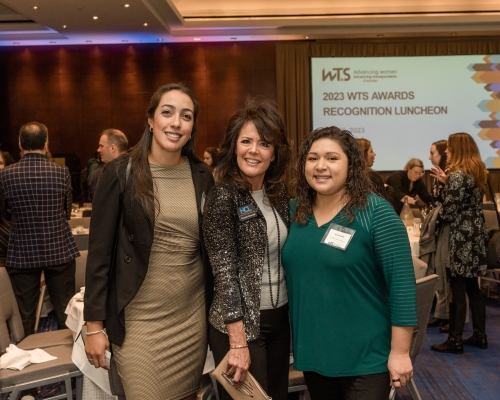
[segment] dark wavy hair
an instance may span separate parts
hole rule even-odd
[[[300,147],[296,167],[297,177],[295,183],[295,189],[298,200],[297,208],[292,219],[302,225],[307,224],[307,218],[313,214],[313,208],[316,202],[316,192],[308,183],[305,176],[305,168],[307,157],[313,143],[320,139],[327,138],[336,141],[340,146],[348,159],[348,172],[345,184],[345,191],[343,196],[344,206],[342,211],[343,217],[347,218],[349,223],[354,220],[353,208],[361,208],[366,205],[366,199],[368,194],[373,190],[367,173],[366,164],[361,149],[356,140],[349,131],[340,129],[334,126],[314,130],[307,136]]]
[[[147,122],[148,118],[153,119],[162,97],[167,92],[174,90],[180,91],[190,97],[194,105],[193,128],[191,134],[191,139],[186,143],[182,149],[181,154],[194,162],[201,162],[195,154],[195,145],[199,107],[198,103],[193,93],[184,85],[180,83],[175,84],[171,83],[160,87],[152,96],[150,100],[146,115],[146,122],[144,132],[140,140],[128,153],[132,164],[130,178],[134,199],[138,201],[150,221],[154,223],[155,215],[155,202],[157,203],[154,193],[150,168],[148,158],[151,148],[153,135]],[[126,154],[121,157],[127,157]]]
[[[445,151],[447,147],[447,140],[441,140],[436,142],[432,143],[436,148],[440,156],[440,158],[439,167],[444,171],[446,170],[447,164],[447,156]]]
[[[235,185],[240,191],[251,191],[251,185],[242,175],[237,163],[236,150],[237,143],[241,129],[249,122],[253,122],[261,139],[274,146],[274,154],[275,158],[271,163],[264,176],[264,184],[267,197],[272,206],[277,205],[278,197],[284,181],[286,169],[290,159],[291,153],[285,129],[285,125],[277,104],[269,100],[247,99],[245,107],[230,117],[219,152],[217,166],[215,173],[217,182],[225,182]]]

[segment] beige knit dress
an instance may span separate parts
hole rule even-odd
[[[205,305],[204,294],[204,274],[200,250],[198,216],[195,194],[189,161],[179,166],[169,167],[150,164],[156,196],[160,204],[160,212],[157,216],[151,253],[147,274],[137,294],[125,309],[125,322],[126,334],[122,346],[113,346],[114,356],[123,382],[127,400],[154,400],[181,399],[194,393],[198,390],[207,350]]]

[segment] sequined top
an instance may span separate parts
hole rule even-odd
[[[241,191],[227,183],[220,183],[210,191],[204,208],[203,229],[204,238],[214,277],[215,291],[214,299],[209,314],[209,322],[218,330],[227,334],[225,324],[243,320],[248,341],[254,340],[260,335],[260,305],[261,283],[266,245],[266,235],[267,229],[264,216],[250,193]],[[285,223],[288,231],[290,224],[288,198],[284,183],[275,209]],[[236,209],[251,204],[257,211],[257,216],[240,222]]]

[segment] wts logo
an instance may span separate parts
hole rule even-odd
[[[328,78],[332,81],[336,80],[339,81],[348,81],[351,79],[351,75],[347,72],[351,69],[349,68],[332,68],[332,70],[330,71],[325,71],[325,69],[322,70],[322,79],[324,82]]]

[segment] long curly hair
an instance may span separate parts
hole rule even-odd
[[[363,155],[361,149],[356,140],[349,131],[340,129],[334,126],[314,130],[307,136],[300,147],[296,167],[297,177],[295,183],[295,190],[298,200],[297,208],[293,216],[292,220],[302,225],[307,224],[307,218],[312,215],[316,200],[317,193],[307,182],[305,174],[305,168],[308,154],[313,143],[320,139],[327,138],[337,142],[347,156],[348,160],[348,172],[345,184],[345,191],[342,200],[344,204],[342,211],[342,217],[347,219],[350,224],[354,219],[353,209],[357,208],[361,208],[367,204],[367,196],[372,190]]]
[[[472,136],[466,133],[460,133],[450,134],[447,144],[450,153],[450,158],[448,159],[449,173],[456,171],[461,169],[465,175],[472,174],[477,185],[480,190],[483,189],[487,179],[487,171],[485,165],[482,161],[478,147]]]
[[[250,121],[254,124],[261,139],[274,146],[274,159],[265,173],[264,182],[266,195],[272,206],[277,205],[279,194],[282,189],[286,170],[291,154],[283,119],[276,103],[269,100],[247,99],[245,107],[230,117],[219,151],[217,167],[215,171],[216,182],[227,182],[235,186],[242,191],[251,191],[252,186],[242,175],[237,163],[236,148],[241,129]]]

